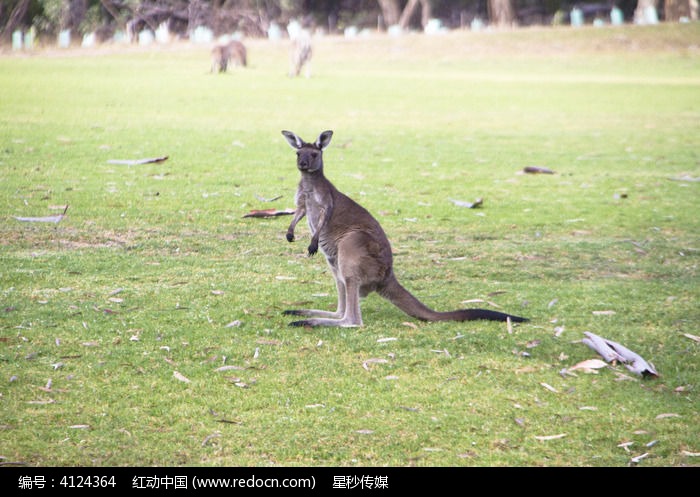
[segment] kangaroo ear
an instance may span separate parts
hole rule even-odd
[[[326,148],[329,144],[331,140],[332,134],[333,136],[333,131],[329,130],[322,132],[319,136],[315,144],[318,148],[322,150]]]
[[[283,129],[282,133],[292,148],[296,149],[300,149],[303,145],[303,140],[298,136],[292,132],[284,130]]]

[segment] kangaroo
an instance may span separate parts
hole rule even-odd
[[[336,283],[338,301],[336,312],[317,310],[285,310],[284,315],[304,316],[308,319],[291,322],[291,326],[359,327],[363,325],[359,299],[375,291],[407,314],[422,321],[459,321],[484,320],[524,322],[529,319],[491,310],[479,309],[466,309],[444,312],[435,311],[425,305],[401,285],[394,274],[392,249],[387,237],[379,223],[366,209],[341,192],[324,176],[323,151],[330,143],[333,132],[329,130],[321,133],[315,142],[307,143],[291,131],[281,131],[290,146],[297,151],[297,166],[302,176],[296,194],[296,211],[286,233],[287,242],[295,241],[294,230],[299,221],[306,216],[312,237],[307,251],[310,257],[320,249],[325,256]]]
[[[243,43],[237,40],[233,40],[225,44],[215,46],[211,52],[212,61],[211,70],[212,73],[217,71],[221,73],[226,72],[230,61],[233,61],[237,66],[247,67],[247,51]]]
[[[302,32],[293,39],[290,51],[290,64],[289,77],[295,77],[300,75],[302,68],[305,68],[305,77],[310,78],[310,62],[312,55],[312,48],[310,36],[306,33]]]

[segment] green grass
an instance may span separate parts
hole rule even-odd
[[[626,466],[643,453],[642,466],[695,466],[700,448],[699,371],[698,330],[699,183],[678,178],[700,178],[700,24],[610,29],[529,29],[507,32],[317,40],[312,79],[287,79],[286,44],[249,40],[250,68],[212,76],[206,47],[54,51],[0,56],[0,417],[2,462],[41,466]],[[295,329],[281,311],[298,306],[333,308],[335,291],[323,258],[306,258],[307,228],[301,227],[294,245],[283,238],[290,217],[242,218],[251,209],[292,207],[298,174],[281,129],[291,129],[310,141],[326,128],[336,131],[326,155],[327,177],[377,216],[393,242],[398,279],[429,305],[441,311],[464,306],[463,301],[481,299],[532,320],[509,331],[500,323],[418,323],[373,294],[363,302],[363,329]],[[596,354],[579,342],[587,330],[626,345],[656,365],[661,378],[641,380],[620,366],[593,374],[562,375],[560,371]],[[18,222],[14,217],[58,215],[67,204],[68,216],[58,224]],[[137,166],[113,165],[108,160],[166,156],[168,161]],[[555,175],[521,175],[531,165],[553,168]],[[484,198],[482,209],[458,208],[451,200],[471,201]]]

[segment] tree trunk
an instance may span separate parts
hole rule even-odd
[[[679,21],[683,17],[690,19],[691,17],[691,6],[689,0],[665,0],[664,11],[664,17],[665,21]]]
[[[430,0],[409,0],[400,17],[398,23],[401,28],[404,29],[408,28],[410,21],[419,3],[421,6],[421,25],[424,29],[431,16],[431,5]]]
[[[515,16],[511,0],[489,0],[488,3],[489,11],[489,15],[491,23],[498,27],[510,27],[514,24]]]
[[[12,33],[15,29],[21,22],[26,12],[30,2],[30,0],[20,0],[10,14],[7,22],[5,26],[0,28],[0,34]]]
[[[84,19],[87,11],[87,0],[63,0],[62,5],[62,13],[60,21],[60,29],[69,29],[72,31],[77,32],[80,25]]]
[[[384,23],[385,27],[392,26],[398,24],[400,15],[400,10],[398,0],[378,0],[378,3],[381,9]]]

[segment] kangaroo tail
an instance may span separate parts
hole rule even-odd
[[[511,322],[525,322],[529,319],[496,311],[483,309],[465,309],[443,312],[436,311],[428,307],[414,296],[399,283],[395,276],[391,275],[388,282],[382,288],[378,289],[378,293],[391,302],[404,312],[409,315],[417,319],[425,321],[466,321],[479,320],[506,321],[510,318]]]

